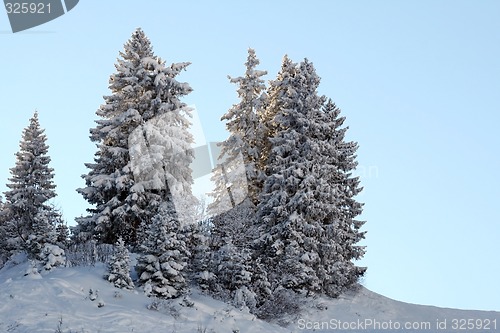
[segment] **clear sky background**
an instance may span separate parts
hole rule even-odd
[[[319,92],[332,98],[347,116],[348,138],[359,142],[359,173],[364,190],[358,199],[364,203],[367,255],[360,264],[369,266],[364,285],[374,291],[395,299],[408,302],[469,309],[500,310],[500,261],[500,172],[499,139],[500,108],[500,1],[444,1],[382,1],[212,1],[104,1],[80,1],[72,11],[53,21],[25,32],[12,35],[6,13],[0,10],[1,79],[0,88],[0,192],[4,190],[23,129],[36,108],[48,136],[58,195],[57,203],[71,225],[75,217],[85,213],[86,203],[74,190],[84,185],[79,176],[87,171],[82,164],[92,161],[95,147],[87,137],[103,95],[108,94],[108,80],[119,52],[136,27],[142,27],[152,42],[156,54],[170,62],[193,62],[178,80],[189,82],[195,91],[183,101],[196,105],[207,141],[222,141],[228,136],[219,118],[238,100],[234,86],[225,77],[243,75],[248,46],[254,48],[261,61],[260,69],[269,70],[268,79],[274,79],[285,52],[297,63],[306,57],[313,62],[322,80]]]

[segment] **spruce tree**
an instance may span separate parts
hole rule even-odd
[[[221,154],[212,179],[216,185],[213,194],[214,202],[208,207],[213,216],[210,247],[211,251],[209,270],[216,278],[210,285],[212,292],[240,307],[245,305],[251,308],[255,308],[255,296],[250,287],[253,269],[251,243],[255,235],[255,210],[262,187],[263,173],[260,162],[262,142],[265,138],[265,132],[260,121],[265,104],[265,85],[262,77],[268,73],[255,68],[260,64],[253,49],[249,49],[246,64],[245,76],[234,78],[229,77],[230,81],[238,85],[239,103],[232,106],[221,120],[226,121],[226,127],[231,135],[221,145]]]
[[[225,244],[217,251],[213,261],[215,268],[219,290],[220,293],[227,293],[227,298],[236,303],[235,306],[244,306],[245,304],[241,297],[240,293],[243,292],[247,298],[250,294],[248,288],[251,282],[252,274],[251,252],[245,247],[241,248],[229,241],[229,242]],[[252,304],[254,301],[255,297],[252,297]]]
[[[77,219],[78,227],[74,230],[81,239],[95,238],[99,241],[114,244],[121,236],[126,244],[136,244],[141,241],[137,231],[145,229],[163,201],[167,200],[166,193],[180,197],[178,210],[182,213],[189,211],[189,207],[194,201],[190,188],[193,181],[189,167],[194,155],[189,145],[193,140],[188,131],[190,124],[189,119],[191,110],[179,99],[192,91],[188,84],[179,82],[175,78],[190,63],[178,63],[167,66],[162,59],[154,55],[150,41],[141,29],[137,29],[126,43],[115,66],[117,72],[110,77],[109,86],[112,94],[104,97],[105,102],[96,113],[99,117],[96,127],[90,130],[92,142],[96,143],[98,150],[95,155],[94,163],[85,164],[91,170],[84,177],[87,186],[77,190],[94,207],[90,209],[88,216]]]
[[[348,128],[343,126],[346,118],[340,116],[341,110],[329,99],[324,105],[320,113],[321,121],[316,133],[323,141],[322,150],[322,163],[324,167],[320,169],[320,177],[324,178],[334,189],[331,200],[335,202],[334,208],[322,219],[326,237],[321,239],[319,250],[323,265],[323,269],[320,275],[323,291],[328,295],[336,297],[358,281],[360,277],[364,275],[366,268],[356,266],[353,261],[361,259],[365,253],[365,246],[356,245],[365,237],[365,232],[359,230],[365,223],[356,219],[362,212],[362,204],[355,200],[355,196],[361,192],[359,177],[352,176],[357,164],[356,160],[357,142],[345,141],[345,135]]]
[[[275,115],[269,120],[274,126],[275,133],[270,140],[271,145],[266,166],[266,179],[259,207],[259,217],[264,224],[265,232],[261,239],[263,243],[260,255],[264,257],[270,272],[269,277],[274,284],[273,288],[283,287],[297,291],[319,291],[321,284],[314,268],[320,263],[317,247],[321,230],[320,222],[316,220],[314,193],[317,189],[315,181],[320,181],[310,173],[315,165],[315,157],[307,131],[309,127],[309,108],[319,107],[320,99],[315,93],[319,82],[319,78],[300,71],[298,67],[285,57],[278,79],[272,83],[273,93],[270,97],[268,115]]]
[[[58,221],[57,221],[55,230],[56,236],[56,244],[60,247],[64,249],[68,247],[70,240],[70,238],[69,229],[66,222],[62,220]]]
[[[256,236],[255,229],[250,227],[255,216],[255,207],[249,197],[232,209],[216,216],[212,219],[213,227],[210,236],[210,260],[209,271],[217,278],[211,283],[210,288],[213,293],[227,301],[235,301],[237,306],[244,306],[240,293],[244,292],[247,301],[254,303],[255,296],[250,297],[251,289],[247,289],[251,286],[253,271],[255,266],[252,260],[252,253],[251,245]],[[253,308],[255,304],[246,304]]]
[[[132,280],[130,276],[130,260],[129,253],[122,239],[120,238],[115,245],[115,253],[112,257],[109,263],[107,268],[107,272],[105,275],[105,279],[110,282],[113,283],[116,288],[125,289],[133,289],[134,285]]]
[[[11,177],[7,186],[9,190],[5,192],[6,201],[2,213],[2,232],[6,238],[6,247],[8,251],[25,250],[33,257],[37,257],[41,252],[45,244],[55,244],[55,225],[60,217],[49,201],[55,197],[54,170],[48,166],[51,160],[48,154],[49,147],[46,143],[47,138],[38,120],[38,115],[36,111],[30,121],[29,126],[24,129],[20,145],[20,149],[16,154],[16,165],[10,169]]]
[[[257,213],[265,228],[258,242],[257,255],[268,267],[267,276],[274,290],[283,288],[306,293],[324,292],[333,296],[349,287],[363,274],[364,270],[353,265],[352,260],[359,259],[363,253],[363,248],[355,245],[364,235],[358,231],[362,223],[353,219],[361,213],[361,205],[352,198],[360,191],[358,179],[350,175],[356,165],[355,160],[356,143],[343,142],[345,129],[340,129],[344,119],[337,119],[338,113],[330,101],[325,106],[325,97],[317,95],[317,90],[320,80],[312,64],[306,60],[298,66],[285,57],[278,79],[271,83],[271,91],[267,114],[272,125],[272,129],[266,167],[266,180]]]
[[[278,129],[274,119],[279,111],[283,108],[283,97],[287,90],[295,70],[294,66],[296,65],[286,54],[282,60],[282,64],[275,80],[270,81],[266,93],[267,98],[265,106],[259,116],[260,119],[262,135],[263,139],[258,141],[258,149],[260,152],[260,157],[258,162],[260,170],[264,171],[263,182],[266,176],[265,172],[267,167],[267,163],[270,157],[272,146],[270,139],[274,137]]]
[[[176,216],[176,212],[172,202],[166,200],[161,206],[158,212],[147,226],[144,242],[140,245],[139,249],[142,255],[138,258],[136,268],[139,278],[139,282],[144,288],[146,295],[169,299],[181,296],[187,290],[187,283],[185,275],[185,269],[191,255],[186,244],[186,238],[180,222]]]
[[[212,253],[210,245],[210,232],[205,224],[211,223],[209,219],[195,224],[187,225],[185,230],[186,232],[186,244],[190,254],[190,256],[187,267],[187,271],[190,278],[203,290],[208,290],[212,288],[215,277],[211,270],[212,264]]]
[[[260,141],[264,139],[264,133],[259,119],[265,104],[265,84],[262,78],[267,72],[256,69],[260,62],[253,49],[249,49],[247,60],[245,64],[246,70],[244,76],[234,78],[228,77],[230,82],[238,85],[238,91],[239,103],[234,105],[222,116],[221,120],[226,122],[226,127],[230,135],[221,145],[221,153],[219,159],[220,164],[216,167],[212,179],[216,185],[212,195],[215,201],[208,207],[213,215],[230,209],[242,201],[248,196],[255,205],[257,203],[262,184],[262,171],[259,167],[260,149]]]

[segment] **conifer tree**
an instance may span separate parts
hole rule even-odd
[[[115,246],[115,253],[112,257],[108,265],[107,270],[108,270],[105,276],[105,279],[110,282],[113,283],[116,288],[125,289],[133,289],[134,285],[132,280],[130,276],[130,260],[129,253],[121,237],[117,242]]]
[[[85,164],[91,170],[84,177],[87,186],[78,190],[93,207],[88,216],[77,219],[78,226],[74,231],[82,239],[94,237],[101,242],[115,243],[121,236],[126,244],[138,244],[139,240],[138,230],[145,229],[163,201],[167,200],[166,192],[183,199],[178,210],[182,213],[189,211],[189,205],[194,202],[190,188],[193,181],[189,167],[194,155],[190,147],[193,138],[188,131],[190,124],[189,119],[191,110],[179,99],[192,91],[188,84],[179,82],[175,78],[190,63],[178,63],[167,66],[162,59],[154,55],[150,41],[141,29],[137,29],[126,43],[115,66],[118,71],[109,78],[111,95],[104,97],[105,102],[96,113],[99,117],[96,127],[91,129],[91,139],[98,147],[93,163]]]
[[[215,280],[211,283],[210,288],[213,293],[227,301],[233,301],[238,306],[246,305],[250,307],[255,307],[255,298],[250,287],[255,266],[252,260],[252,253],[251,244],[256,237],[255,230],[252,226],[252,221],[255,217],[255,207],[249,198],[248,198],[232,209],[216,216],[212,219],[213,227],[211,232],[209,270],[215,276]],[[245,295],[246,301],[241,300],[242,292]],[[243,304],[249,301],[251,304]]]
[[[269,104],[266,114],[273,125],[266,167],[266,179],[258,210],[264,229],[258,243],[257,256],[266,264],[268,278],[274,290],[283,288],[305,293],[322,292],[334,296],[354,283],[365,270],[354,266],[352,260],[361,258],[364,249],[355,245],[364,235],[358,231],[362,223],[353,219],[361,213],[361,205],[352,198],[360,191],[358,179],[350,175],[356,165],[355,160],[356,143],[343,142],[345,129],[340,129],[344,119],[337,119],[338,113],[330,101],[325,106],[325,98],[316,94],[320,80],[312,64],[306,60],[298,66],[285,57],[281,71],[276,81],[272,82]]]
[[[263,182],[266,178],[265,171],[267,167],[267,163],[270,157],[272,146],[270,139],[274,137],[278,129],[274,119],[279,111],[283,109],[283,97],[287,90],[295,70],[295,64],[286,54],[283,58],[281,67],[275,80],[270,81],[266,93],[267,98],[265,107],[260,114],[260,118],[262,135],[265,139],[258,141],[259,147],[258,149],[261,154],[258,162],[260,166],[259,169],[264,171]]]
[[[231,301],[235,301],[237,306],[241,306],[245,305],[243,301],[240,298],[239,292],[244,291],[247,296],[249,295],[248,287],[251,283],[252,273],[251,253],[246,247],[240,248],[236,246],[233,243],[229,242],[225,244],[218,250],[213,262],[215,269],[218,283],[221,291],[228,293],[228,297]],[[250,297],[253,299],[256,297]]]
[[[136,268],[139,278],[139,283],[142,285],[147,296],[153,296],[166,299],[179,297],[186,291],[187,285],[185,274],[185,269],[191,254],[188,249],[186,243],[186,237],[180,222],[177,218],[175,209],[172,202],[166,200],[161,206],[156,216],[155,215],[145,231],[145,237],[144,241],[139,248],[142,254],[138,259]]]
[[[212,264],[212,254],[210,244],[210,236],[209,232],[206,228],[205,223],[211,223],[208,219],[203,222],[192,224],[186,226],[186,244],[190,254],[189,261],[187,267],[190,278],[203,290],[208,290],[212,288],[215,277],[211,270]]]
[[[361,259],[365,253],[365,246],[356,245],[365,237],[365,232],[359,230],[365,223],[356,219],[362,212],[362,204],[356,201],[355,196],[361,192],[359,177],[352,176],[357,164],[356,160],[357,142],[345,141],[345,134],[348,128],[343,126],[346,118],[340,116],[341,110],[329,99],[323,106],[322,110],[319,114],[321,118],[316,133],[323,141],[321,156],[324,167],[319,170],[320,176],[325,179],[328,184],[333,185],[334,191],[331,199],[335,202],[334,209],[322,219],[325,232],[325,237],[321,239],[319,250],[323,265],[320,276],[323,291],[328,295],[335,297],[357,282],[360,277],[364,275],[366,268],[356,266],[353,261]]]
[[[240,77],[232,78],[228,76],[230,82],[238,85],[238,95],[240,99],[239,103],[234,105],[222,116],[221,120],[226,122],[226,127],[230,134],[229,138],[221,143],[221,154],[219,158],[220,163],[214,171],[213,180],[216,186],[213,192],[214,202],[208,207],[213,215],[226,211],[242,201],[248,196],[255,205],[262,187],[262,171],[259,167],[258,162],[261,154],[259,142],[264,139],[263,130],[259,118],[265,104],[265,84],[262,78],[267,72],[256,69],[260,62],[253,49],[249,49],[247,58],[245,75]]]
[[[40,127],[37,111],[30,120],[29,126],[24,129],[20,145],[20,149],[16,154],[16,165],[10,169],[11,177],[7,186],[9,190],[5,192],[6,201],[2,213],[2,223],[1,227],[6,238],[6,246],[8,250],[27,250],[30,255],[34,257],[40,254],[45,244],[55,244],[55,225],[61,216],[50,203],[51,199],[55,197],[54,170],[48,166],[51,160],[48,154],[48,147],[46,140],[45,130]]]
[[[216,167],[212,179],[216,185],[213,194],[214,202],[208,207],[213,216],[210,247],[211,251],[209,270],[215,278],[210,285],[212,292],[232,302],[237,306],[255,307],[255,296],[249,287],[252,281],[252,256],[251,243],[254,236],[254,229],[255,208],[262,188],[263,172],[259,159],[261,154],[260,149],[263,145],[261,141],[265,140],[265,132],[260,120],[265,104],[265,85],[262,77],[268,73],[255,68],[260,64],[253,49],[249,49],[247,58],[245,76],[234,78],[229,77],[230,81],[238,85],[239,103],[232,106],[221,120],[226,121],[226,126],[230,134],[229,138],[221,144],[220,164]]]
[[[55,234],[56,232],[56,244],[62,248],[66,249],[68,246],[70,241],[69,234],[69,229],[66,222],[62,220],[61,220],[56,223]]]
[[[274,126],[275,133],[270,140],[271,145],[266,168],[266,179],[259,209],[259,216],[264,224],[265,232],[261,238],[263,247],[261,256],[264,256],[270,270],[270,277],[274,284],[274,288],[282,287],[299,291],[320,291],[320,282],[314,268],[320,261],[317,252],[318,234],[321,230],[319,223],[315,218],[313,193],[316,189],[315,180],[310,172],[315,163],[310,139],[307,132],[309,125],[308,110],[312,107],[319,107],[319,98],[315,94],[320,78],[307,76],[303,73],[286,56],[276,82],[271,82],[272,92],[267,116],[275,115],[269,120]]]

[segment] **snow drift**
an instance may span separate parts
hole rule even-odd
[[[98,264],[94,267],[57,268],[37,274],[30,271],[30,263],[22,257],[18,257],[0,270],[0,332],[33,333],[38,332],[77,333],[114,332],[118,333],[135,332],[148,333],[169,332],[230,332],[250,333],[263,332],[333,332],[337,331],[360,332],[382,332],[389,331],[420,332],[470,331],[479,332],[499,332],[500,312],[468,311],[410,304],[396,301],[377,294],[362,287],[344,294],[337,299],[319,297],[303,300],[299,305],[301,310],[297,315],[276,319],[271,323],[260,320],[248,312],[213,299],[194,289],[188,297],[167,301],[146,297],[141,289],[129,290],[117,289],[103,278],[105,271],[105,264]]]

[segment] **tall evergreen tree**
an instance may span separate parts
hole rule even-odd
[[[294,72],[295,72],[295,65],[286,54],[283,58],[281,67],[275,80],[270,81],[266,93],[267,99],[265,107],[260,114],[260,120],[263,140],[258,141],[260,156],[258,163],[260,169],[264,171],[263,180],[266,178],[265,171],[267,167],[267,163],[270,158],[272,147],[270,139],[274,137],[278,129],[277,124],[274,120],[278,112],[283,109],[283,98],[285,93],[286,93]]]
[[[49,201],[56,196],[55,190],[56,186],[53,181],[54,171],[49,165],[51,159],[48,155],[48,147],[46,140],[45,130],[40,127],[37,111],[30,120],[29,126],[24,129],[20,145],[20,149],[16,154],[16,162],[15,167],[11,168],[11,177],[7,186],[9,190],[5,192],[6,201],[2,213],[2,228],[7,240],[6,246],[10,250],[17,250],[24,249],[34,256],[38,255],[45,244],[55,244],[55,225],[60,218],[60,214],[54,208]]]
[[[302,292],[325,292],[331,295],[336,295],[355,282],[364,270],[353,265],[351,260],[361,258],[363,249],[354,245],[364,236],[358,231],[362,223],[352,219],[361,213],[361,205],[352,198],[360,191],[358,179],[351,176],[350,172],[356,167],[355,160],[356,143],[343,143],[345,129],[339,129],[344,119],[336,119],[338,112],[331,110],[332,103],[325,104],[325,98],[316,94],[320,79],[311,63],[306,60],[298,66],[285,57],[278,79],[271,83],[271,96],[266,114],[273,125],[263,193],[258,208],[258,214],[264,226],[263,233],[257,243],[258,255],[268,268],[267,276],[274,289],[284,288]]]
[[[271,82],[272,92],[267,116],[275,115],[268,123],[273,123],[275,133],[270,140],[271,147],[267,163],[266,179],[259,209],[259,216],[264,224],[265,232],[261,238],[263,247],[260,255],[266,258],[270,272],[269,276],[274,288],[283,287],[299,291],[320,291],[320,282],[314,268],[319,264],[319,257],[317,253],[318,234],[321,230],[320,222],[315,219],[314,200],[315,182],[322,179],[315,179],[311,172],[315,163],[315,157],[311,148],[312,143],[307,132],[310,121],[308,117],[309,108],[319,107],[319,98],[315,93],[320,79],[316,76],[305,76],[310,73],[302,73],[286,56],[276,82]]]
[[[229,138],[221,144],[220,164],[216,167],[212,179],[216,185],[213,193],[214,201],[208,208],[213,216],[210,247],[211,253],[209,269],[215,279],[209,284],[212,292],[218,296],[231,301],[237,306],[247,306],[252,309],[256,307],[256,297],[252,287],[253,283],[252,277],[255,266],[252,262],[252,253],[251,244],[256,234],[255,211],[262,187],[262,182],[264,178],[262,164],[260,163],[261,149],[264,145],[266,131],[261,120],[266,101],[265,84],[262,77],[268,73],[255,68],[260,64],[253,49],[249,49],[247,60],[245,64],[246,70],[244,76],[233,78],[229,77],[230,81],[238,85],[239,103],[232,106],[221,120],[226,121],[226,127],[230,134]]]
[[[319,170],[320,174],[333,188],[332,199],[335,207],[322,219],[325,232],[325,237],[321,239],[319,251],[323,266],[320,276],[323,291],[333,297],[337,296],[359,280],[358,279],[365,274],[366,268],[356,266],[353,261],[363,258],[365,252],[365,246],[356,245],[365,237],[365,232],[359,231],[365,223],[356,219],[362,212],[362,204],[356,201],[355,196],[361,192],[359,177],[352,176],[357,165],[356,154],[358,143],[345,140],[345,135],[348,128],[343,126],[346,118],[340,116],[341,111],[330,99],[323,105],[322,112],[318,113],[320,121],[315,133],[318,138],[324,142],[321,146],[321,164],[325,166]]]
[[[238,85],[238,95],[240,99],[239,103],[232,106],[220,120],[226,121],[226,127],[230,135],[221,145],[221,155],[218,160],[222,163],[217,166],[212,177],[216,187],[213,193],[214,201],[209,207],[213,215],[228,210],[243,200],[248,196],[255,205],[262,187],[262,171],[259,167],[258,162],[261,154],[260,149],[260,141],[264,139],[262,126],[259,119],[265,104],[265,84],[262,78],[268,72],[256,69],[260,62],[253,49],[249,49],[247,60],[245,64],[246,70],[244,76],[234,78],[228,77],[230,82]]]
[[[190,145],[193,140],[188,131],[190,124],[189,119],[191,110],[179,99],[192,91],[187,83],[178,82],[175,78],[190,63],[178,63],[167,66],[163,60],[154,55],[150,41],[141,29],[137,29],[126,43],[115,66],[117,72],[110,77],[110,89],[112,94],[104,97],[105,102],[96,113],[100,119],[96,121],[97,126],[91,129],[91,139],[98,147],[93,163],[85,164],[91,170],[84,177],[87,187],[76,190],[93,206],[88,216],[77,219],[78,225],[75,231],[82,238],[96,237],[100,242],[115,243],[121,236],[126,244],[137,244],[139,226],[148,224],[162,202],[166,200],[166,193],[183,198],[182,204],[188,206],[195,200],[192,196],[190,187],[193,182],[189,165],[194,157]],[[184,212],[189,211],[187,207],[178,207]]]

